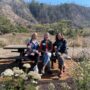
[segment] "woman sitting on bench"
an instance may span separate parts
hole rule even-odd
[[[27,54],[31,61],[32,60],[35,62],[30,66],[32,67],[28,70],[33,70],[36,65],[37,65],[39,58],[39,53],[38,48],[39,50],[39,44],[37,40],[37,33],[33,33],[31,37],[31,41],[30,39],[27,45],[28,49],[27,50]]]
[[[47,73],[50,74],[51,74],[50,67],[50,61],[52,49],[52,45],[53,46],[51,41],[49,39],[49,33],[46,33],[44,36],[44,40],[41,41],[40,48],[41,53],[43,62],[42,74],[43,73],[44,75],[45,71],[45,70],[47,66]]]
[[[58,59],[58,63],[60,71],[58,76],[60,77],[63,71],[64,73],[65,71],[64,60],[62,55],[64,54],[62,53],[66,53],[66,45],[67,47],[66,43],[67,43],[65,39],[64,39],[62,34],[60,33],[59,32],[56,36],[56,40],[54,44],[53,45],[54,49],[53,53],[54,51],[53,56],[55,59]],[[52,66],[53,66],[53,65],[52,64]]]

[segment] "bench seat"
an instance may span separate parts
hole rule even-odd
[[[10,57],[0,57],[0,61],[4,59],[5,60],[9,60],[7,61],[12,60],[18,60],[16,61],[22,60],[22,62],[30,62],[34,63],[34,61],[30,60],[31,59],[27,56],[14,56]],[[38,62],[42,62],[40,59]]]

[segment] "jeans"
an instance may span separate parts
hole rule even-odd
[[[44,53],[43,56],[43,62],[44,66],[47,66],[49,71],[50,69],[50,63],[51,53],[49,51],[48,53]]]

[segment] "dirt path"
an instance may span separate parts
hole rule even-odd
[[[66,71],[67,72],[63,73],[62,78],[59,79],[64,80],[70,77],[71,76],[70,73],[71,68],[74,68],[76,63],[75,64],[74,60],[65,60]],[[82,51],[82,50],[86,52],[90,53],[90,48],[74,48],[74,51],[73,48],[70,47],[68,50],[68,55],[70,56],[74,55],[74,57],[78,57],[79,55]],[[5,50],[1,48],[0,49],[0,57],[5,56],[5,57],[8,56],[14,56],[19,54],[17,53],[11,53],[11,51],[9,50]],[[4,63],[7,62],[7,66],[8,68],[8,64],[10,63],[13,61],[11,61],[8,63],[9,60],[5,60],[7,61],[4,60],[0,60],[0,64],[4,64]],[[58,73],[58,65],[56,62],[55,67],[55,69]],[[45,78],[47,79],[54,79],[52,76],[50,77]],[[0,66],[0,70],[2,71],[1,65]],[[6,65],[2,65],[3,67],[6,66]],[[6,62],[2,62],[4,61],[5,61]],[[45,79],[44,77],[43,79]],[[57,75],[56,74],[56,76],[57,76]]]
[[[63,73],[61,78],[59,78],[57,77],[58,69],[58,63],[55,63],[54,65],[54,69],[52,70],[54,75],[42,77],[42,79],[38,82],[38,86],[36,87],[39,87],[39,90],[49,90],[48,87],[50,84],[50,83],[54,84],[55,88],[55,90],[64,90],[62,87],[62,82],[66,87],[66,85],[70,86],[71,89],[69,90],[75,90],[75,85],[72,79],[72,75],[71,71],[72,73],[72,68],[74,68],[78,65],[77,64],[74,60],[65,60],[65,66],[66,68],[65,73]],[[12,68],[14,66],[18,66],[16,64],[11,61],[11,62],[8,63],[8,61],[5,65],[3,62],[0,66],[0,72],[4,72],[2,71],[8,68]],[[1,47],[0,49],[0,56],[14,56],[18,54],[19,53],[11,53],[11,51],[9,50],[3,50]],[[80,55],[79,54],[82,50],[82,48],[75,48],[74,50],[74,54],[76,58],[78,56],[76,55]],[[73,48],[69,48],[68,51],[70,56],[72,56],[73,50]],[[83,51],[84,50],[90,51],[89,49],[84,49],[83,47]],[[1,82],[3,79],[0,78]],[[0,61],[1,63],[1,59]]]

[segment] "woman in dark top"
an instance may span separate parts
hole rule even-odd
[[[62,34],[60,33],[59,32],[56,36],[56,40],[53,45],[53,53],[54,51],[53,56],[56,58],[54,59],[58,59],[59,69],[60,69],[59,76],[62,74],[62,70],[64,73],[65,70],[64,61],[62,56],[64,52],[65,54],[66,50],[66,43],[67,43],[65,39],[64,39]]]
[[[38,52],[39,48],[39,44],[37,40],[37,33],[33,33],[30,40],[29,41],[27,45],[28,49],[27,50],[27,54],[30,59],[34,61],[34,62],[31,66],[30,70],[34,70],[32,69],[37,65],[39,58],[39,50]]]
[[[42,72],[44,75],[46,67],[47,65],[48,68],[47,72],[50,74],[51,74],[50,67],[50,61],[52,49],[53,46],[52,43],[49,38],[49,33],[45,33],[44,38],[41,42],[40,46],[40,50],[42,55],[43,65]]]

